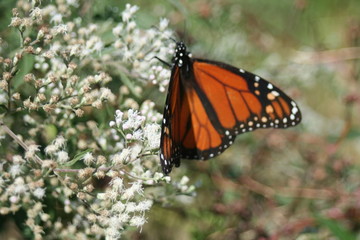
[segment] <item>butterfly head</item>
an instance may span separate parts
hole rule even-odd
[[[189,61],[187,60],[191,57],[191,53],[187,52],[186,46],[183,42],[179,41],[181,42],[177,42],[176,45],[173,61],[175,65],[179,66],[177,67],[182,67],[185,61]]]

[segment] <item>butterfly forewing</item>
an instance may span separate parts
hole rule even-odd
[[[238,134],[260,128],[266,128],[270,127],[279,128],[285,128],[297,125],[301,120],[301,114],[296,103],[277,87],[265,80],[253,74],[226,64],[208,60],[194,59],[194,69],[195,79],[201,91],[207,96],[211,106],[216,113],[221,126],[232,134]]]

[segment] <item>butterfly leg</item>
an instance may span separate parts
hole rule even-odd
[[[158,60],[165,65],[169,66],[167,67],[172,67],[172,64],[169,63],[163,60],[156,56],[152,57]]]

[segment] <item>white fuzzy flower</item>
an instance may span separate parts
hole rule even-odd
[[[142,185],[139,181],[137,182],[133,182],[131,187],[126,189],[123,194],[122,193],[121,199],[126,200],[128,200],[134,197],[135,193],[141,194],[141,196],[143,192]]]
[[[119,192],[114,190],[114,189],[109,190],[111,191],[107,191],[105,196],[107,197],[105,199],[109,200],[114,202],[117,201],[119,194]]]
[[[9,200],[10,202],[15,204],[16,203],[19,201],[19,197],[14,195],[10,197]]]
[[[109,227],[105,229],[105,232],[106,240],[115,240],[120,239],[121,235],[121,234],[118,228],[114,227]]]
[[[122,20],[125,22],[129,21],[132,16],[139,8],[139,7],[135,5],[133,6],[129,5],[131,4],[126,4],[126,8],[122,13]]]
[[[119,37],[120,36],[123,29],[123,24],[121,23],[119,24],[114,28],[113,28],[112,32],[115,36]]]
[[[98,28],[98,25],[94,24],[89,24],[88,28],[90,32],[91,33],[95,32]]]
[[[189,181],[190,180],[187,176],[183,176],[180,181],[181,186],[182,185],[186,185]]]
[[[131,150],[128,148],[124,148],[121,152],[120,154],[116,154],[112,156],[111,160],[114,165],[119,164],[126,164],[130,159],[131,154]]]
[[[65,163],[69,160],[69,156],[67,152],[65,151],[60,151],[56,153],[57,157],[57,161],[61,164],[64,164]]]
[[[66,0],[67,5],[77,7],[79,6],[78,0]]]
[[[37,188],[36,188],[33,193],[33,194],[36,198],[41,199],[44,197],[45,193],[45,189],[43,188],[39,188],[41,187]]]
[[[165,18],[164,18],[160,20],[159,29],[160,31],[164,31],[168,26],[169,22],[169,20]]]
[[[60,25],[54,26],[51,30],[53,35],[63,34],[67,34],[68,29],[67,25],[61,24]]]
[[[139,227],[143,226],[146,222],[145,218],[142,216],[133,216],[131,220],[130,221],[130,225],[132,226]]]
[[[101,109],[102,105],[102,103],[101,99],[99,99],[95,100],[92,104],[92,106],[98,109]]]
[[[26,151],[25,156],[26,159],[31,159],[35,157],[35,154],[38,150],[39,152],[39,146],[37,145],[31,145],[29,146],[28,147],[28,151]]]
[[[11,17],[11,22],[9,26],[16,27],[20,26],[23,22],[23,20],[21,18],[17,17],[13,17],[12,19]]]
[[[110,183],[110,186],[111,184],[113,190],[119,193],[121,193],[123,189],[123,180],[121,178],[117,177],[118,178],[113,178]]]
[[[44,150],[47,155],[49,155],[53,154],[58,151],[58,147],[54,145],[50,144],[52,145],[48,145],[45,149],[46,150]]]
[[[142,149],[142,145],[140,144],[135,144],[133,145],[132,146],[131,151],[130,160],[134,160],[138,158],[140,153],[141,153]]]
[[[97,196],[97,199],[101,200],[105,200],[106,198],[106,194],[104,193],[99,193],[95,196]]]
[[[130,14],[133,15],[137,10],[138,12],[139,7],[135,5],[133,6],[132,7],[129,3],[128,5],[127,3],[126,8],[129,9]]]
[[[136,28],[136,24],[135,21],[130,21],[127,25],[126,29],[128,30],[126,31],[131,31],[135,29]]]
[[[127,213],[131,213],[137,211],[137,206],[135,202],[127,202],[126,204],[126,208],[125,212]]]
[[[55,57],[56,56],[56,52],[52,51],[53,50],[49,50],[45,52],[40,55],[46,58],[51,59]]]
[[[121,164],[123,163],[123,156],[122,158],[121,154],[117,154],[119,153],[112,155],[110,159],[114,165]]]
[[[62,136],[61,135],[57,137],[53,142],[54,145],[58,148],[64,147],[65,143],[66,143],[66,139]]]
[[[157,172],[153,175],[155,176],[153,177],[156,181],[161,179],[164,175],[163,173]]]
[[[122,120],[124,113],[120,110],[116,110],[115,113],[115,120],[117,127],[119,127],[122,121]]]
[[[19,155],[15,155],[11,158],[13,159],[13,163],[16,164],[20,164],[25,162],[26,161],[22,158],[23,157]]]
[[[132,139],[137,140],[142,140],[143,138],[143,131],[141,129],[137,129],[139,130],[134,131],[132,135]]]
[[[18,164],[15,164],[11,165],[9,172],[13,178],[14,177],[15,177],[22,173],[21,167],[22,166]]]
[[[109,125],[111,128],[115,126],[116,125],[115,121],[111,121],[110,120]]]
[[[170,183],[171,181],[171,177],[169,176],[165,176],[164,179],[166,183]]]
[[[28,189],[28,187],[25,183],[24,179],[22,177],[18,177],[14,180],[13,189],[13,193],[16,194],[21,194],[25,193]]]
[[[150,210],[151,206],[152,208],[153,202],[154,201],[148,200],[143,200],[145,201],[141,201],[137,206],[137,210],[140,211],[145,211]]]
[[[137,110],[129,109],[128,112],[128,120],[123,124],[123,128],[126,129],[131,129],[129,128],[136,129],[145,121],[145,117],[144,116],[140,116],[138,111]]]
[[[80,56],[81,54],[82,48],[79,44],[75,44],[71,46],[70,47],[70,56]]]
[[[87,166],[91,165],[91,163],[93,163],[95,159],[91,152],[87,152],[83,157],[82,159]]]
[[[128,61],[129,60],[135,55],[134,52],[131,51],[127,49],[124,49],[123,53],[123,57],[125,61]]]
[[[39,21],[43,20],[42,19],[42,16],[41,9],[37,7],[36,7],[32,9],[30,13],[30,17]]]
[[[160,142],[160,126],[157,124],[147,124],[144,128],[144,135],[147,140],[147,145],[148,145],[150,149],[154,149],[159,148]]]
[[[54,23],[58,25],[59,24],[63,22],[62,17],[63,17],[62,14],[58,13],[57,13],[53,15],[50,21],[50,23]]]
[[[168,69],[164,69],[160,71],[159,76],[161,78],[166,78],[170,77],[170,71]]]
[[[131,140],[133,138],[132,134],[128,133],[128,135],[127,133],[125,137],[127,140]]]
[[[63,47],[59,42],[56,42],[52,43],[49,49],[49,51],[56,53],[60,51]]]
[[[98,41],[93,45],[92,50],[93,51],[98,53],[102,52],[101,51],[104,47],[104,43],[100,40]]]
[[[108,99],[113,95],[110,89],[108,88],[103,87],[103,88],[100,89],[101,94],[100,97],[101,100]]]
[[[119,213],[123,212],[125,209],[126,205],[124,204],[120,201],[116,202],[112,207],[112,210]]]
[[[81,48],[81,50],[79,54],[82,58],[83,58],[91,54],[91,50],[87,48]]]
[[[1,91],[0,94],[0,103],[3,104],[7,102],[7,94],[3,93],[6,91]]]
[[[17,194],[22,194],[26,192],[28,188],[27,185],[15,185],[14,189],[14,193]]]
[[[120,214],[118,218],[120,222],[124,223],[129,221],[130,217],[127,213],[122,213],[124,214]]]

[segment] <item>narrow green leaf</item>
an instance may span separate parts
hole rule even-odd
[[[126,75],[127,74],[125,74],[121,72],[119,72],[120,74],[121,80],[123,83],[123,84],[127,86],[131,92],[135,97],[140,98],[139,94],[135,91],[135,86],[132,82]]]
[[[16,89],[22,85],[24,83],[23,78],[24,76],[32,70],[34,66],[35,58],[34,56],[26,53],[20,61],[18,68],[19,71],[18,71],[13,80],[13,87]]]
[[[82,158],[85,157],[83,156],[89,152],[93,151],[93,149],[88,149],[75,155],[73,159],[68,162],[62,165],[68,167],[69,167],[73,165]]]
[[[337,221],[330,219],[322,217],[323,216],[316,215],[315,217],[320,225],[329,229],[333,234],[335,236],[342,240],[356,240],[356,236],[342,225],[339,221]]]

